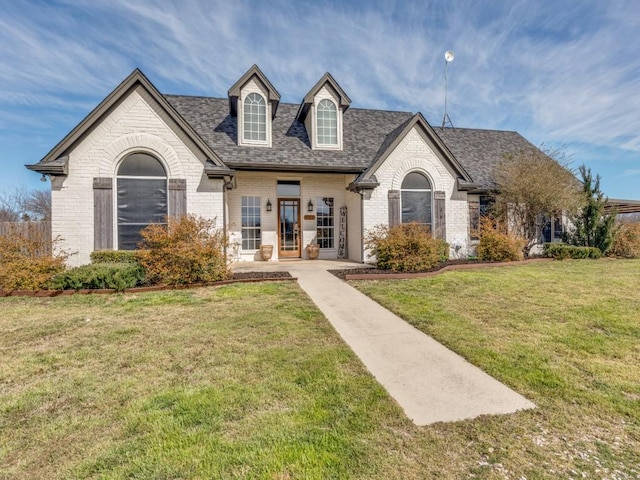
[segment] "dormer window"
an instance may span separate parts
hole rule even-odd
[[[257,66],[253,65],[228,91],[229,99],[230,115],[237,118],[237,139],[238,145],[266,147],[271,147],[273,122],[279,104],[280,96],[271,83]]]
[[[266,118],[266,103],[263,97],[257,93],[249,93],[244,101],[243,116],[244,127],[243,132],[243,140],[250,142],[266,142],[266,127],[267,123]]]
[[[343,151],[343,117],[351,102],[347,95],[327,71],[323,76],[305,96],[297,112],[296,119],[304,125],[309,137],[311,149]]]
[[[337,127],[337,109],[335,104],[330,100],[324,99],[319,102],[317,109],[317,141],[318,145],[329,145],[334,146],[338,144]]]

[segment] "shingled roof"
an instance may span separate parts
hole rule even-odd
[[[497,188],[494,178],[494,169],[506,154],[537,147],[529,142],[517,132],[509,131],[456,128],[438,128],[434,128],[436,133],[444,142],[452,153],[469,174],[481,190],[493,190]]]
[[[167,95],[166,99],[185,119],[211,147],[229,168],[240,169],[296,170],[358,173],[368,167],[387,134],[410,117],[411,112],[400,112],[357,109],[351,108],[344,113],[343,122],[343,151],[312,150],[304,124],[296,120],[296,114],[300,105],[281,103],[272,124],[272,147],[237,146],[237,117],[230,116],[227,99]]]
[[[164,95],[168,101],[229,168],[260,170],[294,170],[360,173],[370,166],[383,146],[391,142],[394,133],[399,131],[414,116],[409,112],[375,110],[351,108],[344,113],[344,147],[343,151],[312,150],[304,124],[295,119],[300,105],[281,103],[272,127],[272,147],[237,146],[237,118],[230,116],[227,99],[188,96]],[[531,143],[516,132],[508,131],[435,127],[434,131],[439,136],[480,190],[489,190],[497,188],[493,178],[494,168],[507,153],[533,147]]]
[[[343,113],[343,150],[313,150],[304,125],[296,119],[300,104],[280,104],[272,125],[272,147],[237,146],[237,117],[230,115],[228,98],[162,95],[137,68],[79,124],[37,164],[26,166],[31,170],[50,175],[67,175],[69,150],[126,95],[135,88],[142,85],[185,133],[208,158],[207,175],[229,177],[233,175],[229,168],[239,170],[273,170],[362,173],[372,166],[405,131],[407,125],[416,117],[409,112],[350,108]],[[491,190],[497,188],[493,179],[494,168],[507,153],[533,147],[530,143],[516,132],[457,128],[427,128],[431,135],[436,134],[448,149],[449,161],[462,167],[460,180],[465,180],[469,189],[472,185],[481,190]]]

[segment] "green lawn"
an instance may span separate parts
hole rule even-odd
[[[562,262],[455,272],[424,280],[360,282],[353,283],[537,403],[539,409],[508,415],[416,428],[355,358],[319,312],[294,283],[247,284],[189,290],[128,295],[96,295],[48,298],[0,298],[0,479],[111,478],[186,479],[231,478],[294,479],[356,478],[403,479],[446,478],[584,478],[640,478],[640,261],[598,262]]]
[[[403,281],[369,281],[351,282],[360,290],[536,403],[539,408],[533,412],[466,423],[469,429],[478,429],[478,435],[468,440],[478,445],[474,457],[483,456],[484,463],[468,470],[482,478],[499,478],[503,470],[508,478],[640,478],[640,261],[601,260],[597,261],[569,261],[451,272],[436,277]]]

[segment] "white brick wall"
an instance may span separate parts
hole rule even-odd
[[[231,241],[241,245],[241,228],[242,224],[241,211],[241,196],[259,196],[261,205],[261,240],[263,244],[270,244],[274,246],[273,260],[278,259],[278,239],[277,235],[278,207],[276,189],[278,180],[300,180],[301,188],[300,206],[301,212],[303,258],[307,255],[305,248],[316,236],[316,216],[317,197],[334,197],[335,225],[335,249],[321,249],[320,258],[337,258],[339,213],[340,207],[347,206],[347,198],[355,195],[346,191],[346,185],[355,179],[353,175],[333,174],[319,174],[299,173],[247,172],[241,171],[236,174],[237,188],[228,192],[227,201],[229,232]],[[243,251],[239,248],[237,259],[242,261],[259,260],[259,251]],[[311,198],[314,205],[314,213],[307,212],[307,204]],[[271,212],[266,211],[267,199],[271,202],[273,208]],[[314,220],[303,220],[306,214],[314,215]],[[350,227],[352,220],[352,212],[348,210],[348,221]]]
[[[114,223],[116,208],[115,176],[119,162],[129,153],[140,151],[151,153],[163,162],[169,178],[181,178],[187,180],[187,212],[210,218],[218,218],[221,226],[223,207],[222,181],[218,180],[209,180],[203,175],[204,155],[196,156],[197,148],[174,123],[140,86],[127,97],[80,142],[70,153],[68,176],[60,186],[54,185],[52,189],[52,232],[63,239],[63,248],[76,253],[69,260],[70,265],[87,264],[94,244],[93,177],[114,177]],[[117,243],[117,228],[114,224],[114,239]]]
[[[364,214],[363,225],[365,233],[377,225],[388,223],[388,191],[400,189],[402,181],[408,172],[417,171],[426,175],[431,182],[433,191],[445,191],[446,233],[446,239],[451,247],[451,254],[465,255],[468,247],[468,204],[466,198],[466,194],[455,191],[455,178],[452,174],[431,149],[415,126],[406,136],[378,169],[375,174],[380,186],[373,190],[370,200],[364,200]]]

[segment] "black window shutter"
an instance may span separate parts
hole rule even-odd
[[[113,249],[113,179],[109,177],[93,178],[94,204],[94,250],[98,250]]]

